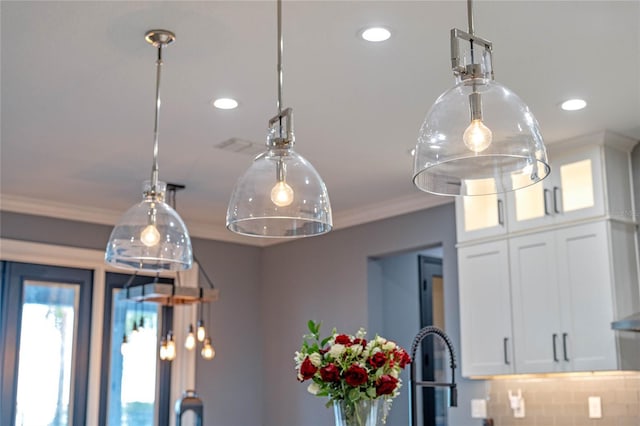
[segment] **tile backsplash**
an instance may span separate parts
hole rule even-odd
[[[590,375],[563,377],[523,378],[498,379],[488,382],[487,416],[494,421],[495,426],[640,426],[640,373],[633,372],[610,376]],[[516,395],[521,390],[525,405],[525,418],[515,418],[509,403],[509,391]],[[601,418],[589,418],[588,397],[601,397]]]

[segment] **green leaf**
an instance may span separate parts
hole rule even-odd
[[[360,394],[359,389],[355,388],[353,389],[351,389],[348,394],[348,398],[349,400],[354,402],[360,399]]]
[[[371,387],[366,389],[368,390],[366,391],[367,395],[371,398],[375,398],[377,397],[376,390],[375,388]]]
[[[316,334],[316,326],[313,320],[309,320],[307,325],[309,330],[312,334]]]
[[[326,338],[322,340],[321,345],[323,347],[325,347],[331,338],[333,336],[330,336],[326,337]]]

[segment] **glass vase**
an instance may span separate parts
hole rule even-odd
[[[355,402],[351,402],[343,400],[338,400],[333,402],[335,422],[335,426],[380,426],[384,424],[385,417],[384,402],[379,399],[365,399]]]

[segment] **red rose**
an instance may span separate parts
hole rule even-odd
[[[348,335],[342,334],[339,335],[335,337],[335,343],[341,344],[347,346],[351,346],[352,344],[351,339]]]
[[[328,382],[338,382],[340,379],[340,375],[338,367],[335,364],[331,363],[326,366],[320,369],[320,374],[323,381]]]
[[[352,364],[344,374],[344,378],[347,384],[353,387],[357,387],[367,382],[368,376],[366,369],[355,364]]]
[[[355,338],[353,342],[354,346],[355,344],[359,344],[363,347],[366,347],[367,343],[366,339],[359,338]]]
[[[302,377],[302,381],[312,378],[314,376],[318,369],[316,366],[315,367],[309,358],[307,356],[301,365],[300,369],[300,373]]]
[[[370,357],[368,361],[370,365],[371,365],[376,368],[378,368],[383,367],[387,360],[387,358],[383,352],[376,352],[375,354]]]
[[[392,394],[396,388],[398,383],[398,379],[394,378],[393,376],[387,375],[382,375],[376,382],[376,395],[378,396]]]
[[[411,359],[407,352],[403,349],[398,350],[395,355],[396,359],[399,363],[400,368],[405,368],[407,364],[411,363]]]

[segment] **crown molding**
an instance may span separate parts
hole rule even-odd
[[[113,226],[120,217],[122,212],[61,203],[13,195],[0,194],[0,210],[10,212],[48,217]],[[423,193],[418,193],[345,211],[334,215],[334,230],[342,229],[366,223],[426,209],[451,202],[453,198],[447,197],[429,196]],[[290,239],[254,238],[235,234],[229,231],[223,226],[200,223],[188,223],[189,234],[194,237],[261,247],[288,242]]]

